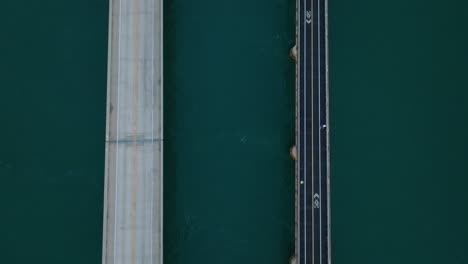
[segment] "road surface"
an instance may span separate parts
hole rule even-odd
[[[327,0],[297,0],[297,46],[298,50],[297,65],[297,149],[298,153],[297,168],[298,169],[296,207],[297,227],[296,256],[299,264],[330,264],[330,204],[329,181],[329,137],[328,114],[328,79]]]
[[[110,5],[107,116],[104,215],[103,264],[162,264],[162,222],[163,216],[162,205],[163,189],[162,160],[163,154],[162,95],[162,0],[111,0]]]

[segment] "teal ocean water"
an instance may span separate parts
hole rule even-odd
[[[335,263],[468,263],[468,194],[465,189],[468,184],[468,82],[466,76],[468,61],[468,36],[466,30],[468,10],[468,4],[455,1],[393,1],[384,3],[379,1],[360,0],[356,1],[330,1],[330,55],[332,151],[332,207],[333,258]]]
[[[468,106],[468,84],[465,74],[468,64],[468,38],[466,31],[468,4],[417,0],[386,3],[359,0],[354,2],[330,1],[330,72],[332,163],[332,230],[334,263],[468,263],[468,196],[465,190],[468,183]],[[294,248],[294,164],[288,156],[288,149],[294,142],[294,65],[288,57],[289,48],[294,44],[295,2],[287,0],[256,1],[166,0],[165,5],[165,230],[165,263],[286,263]],[[108,1],[8,1],[2,1],[0,54],[0,241],[1,263],[101,263],[108,10]]]
[[[289,158],[288,149],[294,142],[295,67],[288,54],[295,41],[295,2],[281,0],[233,1],[203,0],[199,1],[174,0],[166,2],[165,15],[165,230],[165,263],[287,263],[294,250],[294,162]]]
[[[0,45],[0,151],[0,263],[61,263],[100,263],[102,228],[106,81],[107,63],[107,33],[108,1],[68,1],[46,0],[42,1],[2,1],[0,21],[1,40]]]

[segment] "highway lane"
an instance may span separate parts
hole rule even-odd
[[[103,264],[135,264],[146,263],[151,264],[162,263],[162,201],[163,194],[162,161],[163,145],[162,132],[163,128],[162,121],[163,110],[162,99],[162,0],[112,0],[110,4],[108,82],[106,147],[103,252]]]
[[[298,157],[297,164],[298,168],[297,191],[297,240],[296,255],[299,264],[321,264],[330,263],[330,216],[329,169],[329,137],[328,114],[328,80],[327,17],[327,0],[298,0],[297,5],[297,46],[298,50],[297,67],[297,135]]]

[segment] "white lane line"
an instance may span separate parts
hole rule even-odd
[[[330,226],[331,222],[330,217],[330,179],[329,181],[330,173],[330,160],[329,143],[330,145],[329,138],[329,127],[328,129],[329,123],[329,77],[328,73],[329,69],[329,57],[328,34],[328,0],[324,0],[324,6],[325,10],[324,15],[325,24],[324,22],[325,30],[325,73],[326,71],[325,82],[326,87],[325,96],[325,108],[326,136],[326,146],[327,150],[326,159],[326,170],[327,192],[327,227],[326,234],[327,238],[328,264],[332,263],[331,262],[331,249]]]
[[[307,150],[306,135],[305,131],[301,131],[304,133],[303,138],[304,159],[303,160],[304,171],[303,175],[304,185],[303,210],[304,214],[303,219],[304,217],[303,229],[304,227],[304,250],[305,248],[304,257],[304,263],[307,264],[307,242],[306,238],[307,230],[307,213],[306,206],[307,184]],[[307,34],[306,33],[306,27],[307,27],[304,16],[303,29],[303,35],[304,33],[303,42],[303,61],[304,59],[303,68],[303,79],[304,77],[303,92],[304,93],[303,100],[304,103],[303,108],[303,127],[306,131],[306,118],[307,118],[306,114],[307,104],[306,105],[307,85],[306,71],[307,65],[306,54],[307,50],[306,41]],[[304,9],[303,11],[307,12],[307,0],[304,0]],[[304,13],[300,15],[305,15]]]
[[[320,22],[320,0],[316,0],[318,1],[318,6],[317,10],[318,14],[317,32],[318,36],[318,66],[318,128],[319,128],[318,132],[319,142],[318,141],[319,149],[318,157],[319,159],[318,165],[319,167],[319,175],[318,173],[319,181],[319,205],[320,203],[319,210],[319,230],[320,239],[319,237],[320,245],[320,264],[322,264],[322,202],[321,204],[322,199],[321,170],[321,123],[321,67],[321,51],[320,46],[321,48],[320,41],[321,41],[320,36],[321,25]]]
[[[153,11],[151,17],[152,17],[151,36],[151,44],[152,42],[151,51],[151,104],[152,108],[151,113],[151,136],[152,140],[151,144],[153,156],[151,160],[151,171],[150,175],[151,179],[150,184],[151,184],[150,201],[150,208],[151,206],[150,213],[150,263],[153,263],[153,209],[154,187],[154,170],[155,172],[154,165],[154,33],[155,25],[154,27],[155,21],[155,6],[153,0],[152,3],[153,7],[152,8]]]
[[[159,33],[161,37],[159,40],[159,57],[158,88],[159,104],[158,106],[160,110],[159,113],[159,119],[158,134],[161,139],[165,138],[164,137],[163,130],[164,125],[163,121],[164,103],[164,63],[163,59],[164,49],[164,1],[162,0],[159,3],[158,15],[159,19]],[[159,201],[160,206],[157,207],[160,212],[159,219],[159,228],[157,232],[159,237],[163,238],[164,207],[163,203],[164,201],[164,188],[163,190],[164,182],[163,172],[164,168],[163,161],[164,160],[163,149],[164,145],[162,140],[159,146],[160,156],[158,156],[159,162],[159,179],[158,183]],[[158,239],[158,245],[159,259],[159,263],[163,263],[164,254],[163,243],[161,239]]]
[[[309,192],[314,192],[314,148],[314,132],[313,128],[314,118],[314,86],[314,78],[313,73],[314,69],[313,58],[313,42],[314,38],[313,33],[313,23],[309,24],[310,28],[307,29],[307,32],[311,35],[309,36],[311,51],[310,56],[311,58],[308,71],[311,77],[310,90],[310,99],[311,123],[310,121],[311,127],[311,135],[309,139],[311,142],[311,172],[310,170],[311,176],[311,187]],[[312,253],[311,258],[311,262],[314,263],[315,257],[315,247],[314,234],[315,216],[314,207],[312,205],[311,212],[311,243],[312,241],[311,248]],[[310,6],[310,10],[308,10],[310,17],[311,22],[315,17],[313,13],[313,0],[309,0]],[[312,198],[312,203],[313,204],[313,197]]]
[[[302,94],[300,89],[301,87],[300,82],[300,78],[297,83],[299,91],[298,92],[298,98],[297,107],[299,107],[297,116],[299,121],[297,125],[298,129],[299,136],[297,137],[298,143],[298,169],[299,167],[298,174],[298,194],[297,201],[299,205],[297,209],[297,216],[299,219],[297,222],[298,227],[297,228],[298,232],[297,237],[298,235],[297,252],[297,256],[299,260],[299,264],[301,264],[301,243],[300,243],[302,235],[300,232],[302,231],[301,226],[300,217],[301,219],[301,210],[300,205],[301,199],[300,199],[302,191],[303,180],[301,178],[301,169],[303,165],[301,164],[303,154],[301,149],[302,141],[300,136],[301,134],[302,121],[300,117],[302,109],[300,108],[301,104]],[[299,69],[298,73],[299,77],[301,76],[300,74],[302,59],[301,57],[302,45],[300,41],[302,34],[301,30],[301,26],[299,23],[298,37],[297,41],[298,49],[298,63],[297,69]],[[300,6],[301,4],[299,1],[298,5],[299,5],[297,13],[300,17],[302,15]]]
[[[118,34],[118,54],[117,59],[118,63],[117,80],[117,121],[116,127],[117,131],[116,138],[117,140],[119,139],[120,125],[119,127],[120,121],[120,88],[121,64],[120,60],[121,56],[121,37],[122,11],[122,0],[119,0],[119,10],[118,14],[119,22],[117,34]],[[119,143],[117,142],[116,151],[116,161],[115,168],[116,166],[115,182],[114,217],[114,248],[113,253],[114,257],[114,263],[117,264],[118,260],[117,255],[117,240],[118,230],[117,226],[118,208],[119,208],[118,203],[118,183],[119,169],[117,161],[119,157]],[[114,32],[110,33],[114,35]]]

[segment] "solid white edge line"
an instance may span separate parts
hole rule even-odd
[[[117,115],[116,113],[117,119],[116,129],[117,131],[116,138],[118,141],[119,137],[120,128],[119,126],[120,122],[119,118],[120,106],[120,82],[121,64],[120,60],[121,54],[121,35],[122,13],[122,0],[118,0],[119,2],[119,8],[118,15],[119,19],[118,32],[118,54],[117,59],[118,63],[117,82]],[[117,237],[118,233],[117,224],[118,206],[116,206],[118,201],[118,182],[119,168],[116,161],[115,168],[116,166],[115,183],[114,208],[114,242],[113,259],[114,259],[113,263],[116,264],[118,260],[116,257],[117,252],[116,247],[117,249]],[[116,159],[118,159],[119,153],[119,145],[117,142],[116,147]]]
[[[155,108],[154,101],[154,44],[155,44],[154,40],[155,8],[156,8],[153,1],[152,4],[151,27],[151,61],[150,59],[151,65],[151,106],[152,104],[151,111],[151,145],[153,154],[153,158],[151,160],[151,168],[154,168],[154,106]],[[150,219],[149,223],[150,227],[150,263],[153,264],[153,217],[154,209],[153,211],[154,201],[153,203],[154,197],[154,170],[150,173],[151,177],[150,182],[151,187],[150,196],[151,197],[150,202]]]
[[[327,144],[326,142],[327,154],[326,158],[327,160],[327,233],[328,255],[328,263],[331,264],[331,211],[330,206],[331,208],[331,202],[330,198],[331,194],[330,189],[330,133],[329,126],[330,128],[329,119],[329,63],[328,30],[328,0],[324,0],[325,4],[325,65],[325,70],[326,74],[325,78],[326,84],[326,129],[326,136]]]
[[[303,74],[304,72],[303,81],[303,121],[302,119],[304,129],[306,129],[306,112],[307,104],[306,106],[307,86],[307,79],[306,75],[307,63],[307,50],[306,43],[307,43],[306,39],[307,35],[306,32],[307,26],[306,22],[307,6],[307,0],[304,0],[303,16],[305,16],[303,20],[303,35],[304,33],[303,40],[303,60],[304,58],[303,67]],[[307,161],[306,163],[307,155],[307,150],[306,148],[307,144],[306,137],[306,133],[304,133],[303,138],[303,156],[304,156],[303,160],[303,164],[304,168],[303,175],[304,187],[303,208],[304,216],[303,214],[304,221],[303,225],[304,231],[303,238],[304,236],[304,250],[305,248],[304,257],[304,264],[308,263],[307,262],[307,248],[306,250],[307,244],[307,216],[306,205],[307,183]]]
[[[160,193],[160,204],[159,208],[160,212],[160,227],[159,233],[160,259],[160,263],[163,264],[163,250],[164,232],[163,228],[164,208],[164,188],[163,165],[164,157],[163,153],[164,145],[164,137],[163,133],[164,131],[163,127],[164,113],[164,95],[163,97],[164,91],[164,81],[163,83],[164,77],[164,28],[164,0],[160,0],[160,9],[159,13],[160,21],[160,56],[159,60],[160,66],[160,87],[159,91],[160,95],[160,127],[159,129],[161,141],[160,142],[160,158],[159,156],[160,164],[160,187],[159,185]]]
[[[321,182],[322,178],[321,171],[321,49],[320,40],[321,42],[320,35],[321,28],[320,17],[320,0],[317,0],[318,6],[317,10],[318,12],[318,25],[317,29],[318,39],[318,93],[318,113],[319,117],[317,121],[318,121],[318,126],[319,130],[318,133],[319,140],[318,144],[319,148],[319,165],[318,163],[319,169],[319,176],[318,174],[319,180],[319,229],[320,253],[319,251],[320,257],[320,264],[322,264],[322,187]]]
[[[109,154],[109,143],[108,143],[110,136],[110,118],[107,113],[110,113],[110,97],[111,77],[111,71],[109,71],[110,67],[112,63],[112,54],[111,50],[113,19],[112,15],[113,9],[113,0],[109,0],[108,21],[108,40],[107,47],[108,45],[107,72],[107,77],[106,100],[106,115],[105,154],[105,163],[108,164]],[[104,195],[103,199],[104,204],[103,213],[103,223],[102,256],[102,263],[105,264],[107,263],[107,245],[108,241],[107,238],[108,230],[107,232],[108,225],[107,221],[108,215],[108,210],[107,205],[109,192],[108,190],[109,178],[108,180],[109,174],[107,165],[106,164],[104,175],[105,173],[104,182]]]

